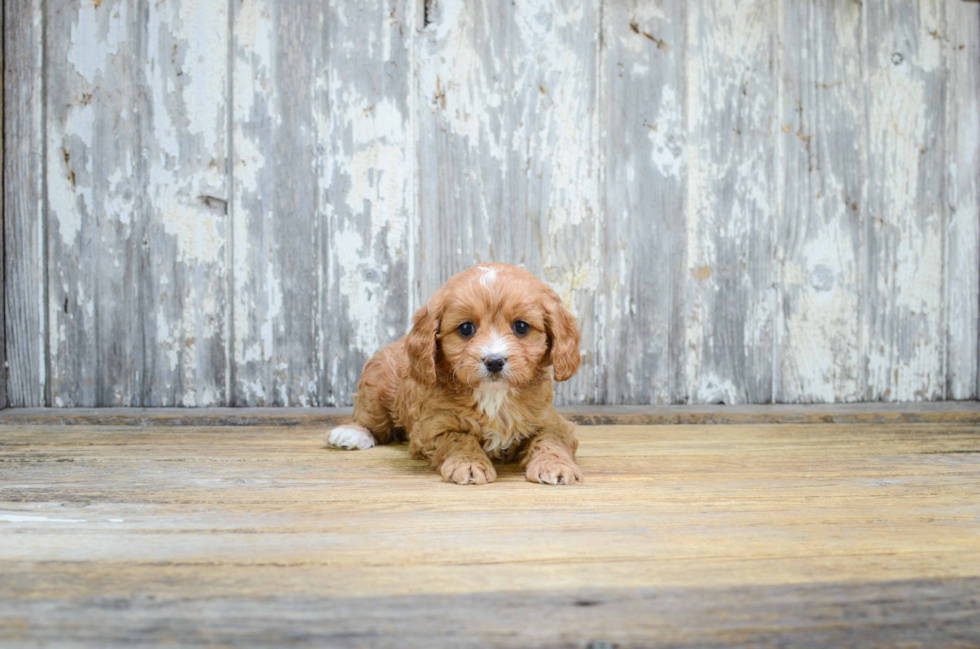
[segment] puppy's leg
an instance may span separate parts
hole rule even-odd
[[[458,484],[485,484],[496,481],[496,472],[491,461],[475,437],[467,433],[445,432],[433,439],[433,451],[430,457],[432,465],[446,481]]]
[[[444,480],[458,484],[485,484],[496,480],[496,472],[490,459],[478,441],[479,425],[476,421],[462,417],[450,411],[443,410],[429,413],[422,417],[409,435],[409,454],[416,459],[427,459]]]
[[[354,400],[354,413],[350,420],[328,432],[324,437],[326,445],[335,448],[351,450],[357,449],[364,450],[379,444],[390,443],[397,434],[396,427],[391,415],[397,380],[394,364],[390,362],[390,348],[384,348],[368,361],[363,371]]]
[[[568,485],[582,482],[583,478],[581,470],[575,462],[574,457],[578,442],[574,435],[574,425],[555,415],[556,420],[548,423],[542,432],[530,439],[523,450],[521,464],[525,471],[526,480],[532,482],[555,485]]]

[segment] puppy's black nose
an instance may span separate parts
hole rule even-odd
[[[501,372],[506,362],[506,358],[502,356],[489,356],[484,359],[485,365],[490,372],[495,374]]]

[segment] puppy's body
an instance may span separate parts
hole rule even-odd
[[[576,320],[562,307],[557,294],[525,270],[504,264],[485,264],[456,275],[416,313],[411,333],[377,353],[365,366],[358,389],[352,421],[331,431],[326,441],[333,447],[362,448],[408,438],[411,456],[429,460],[446,480],[464,484],[481,484],[496,479],[491,460],[520,461],[529,481],[566,485],[581,481],[581,473],[573,459],[577,445],[573,425],[559,416],[553,405],[552,366],[556,380],[567,380],[579,366],[579,335]]]

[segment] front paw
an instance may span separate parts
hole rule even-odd
[[[357,449],[364,450],[368,449],[376,445],[376,440],[370,431],[366,428],[357,424],[352,423],[348,423],[335,428],[325,435],[323,438],[327,446],[333,448],[351,450]]]
[[[440,468],[439,472],[443,479],[449,482],[465,485],[470,484],[480,485],[496,481],[496,472],[489,459],[476,459],[469,457],[450,457],[444,461]]]
[[[574,462],[550,457],[543,457],[531,460],[527,466],[525,476],[528,481],[542,484],[561,485],[569,485],[582,482],[583,478],[581,470]]]

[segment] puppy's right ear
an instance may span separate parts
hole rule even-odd
[[[439,332],[440,316],[437,312],[437,302],[433,299],[429,304],[421,307],[415,314],[413,320],[413,326],[406,340],[410,376],[419,384],[430,387],[436,383],[436,336]]]

